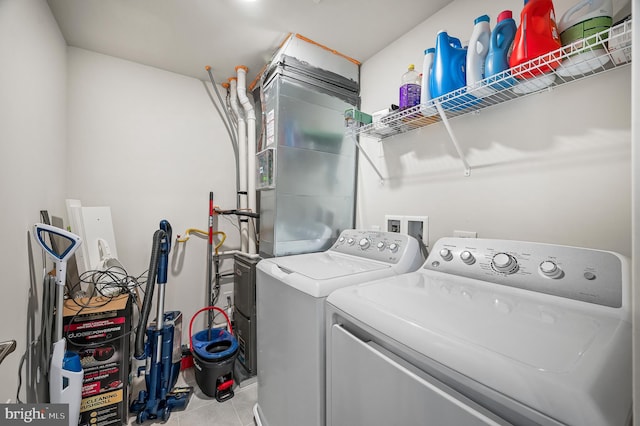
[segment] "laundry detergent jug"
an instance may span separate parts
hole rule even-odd
[[[593,48],[570,56],[565,59],[558,70],[558,74],[564,76],[571,76],[587,73],[606,64],[610,60],[601,39],[608,37],[606,33],[600,38],[594,35],[606,31],[611,27],[612,23],[613,8],[611,0],[581,0],[562,15],[558,22],[558,27],[563,46],[572,45],[572,50],[589,46]]]
[[[512,72],[516,78],[523,79],[531,78],[552,71],[560,65],[560,51],[556,51],[562,47],[555,19],[555,13],[552,0],[524,0],[525,4],[520,16],[520,23],[517,29],[513,45],[513,50],[509,62]],[[542,57],[540,61],[527,64],[526,62]]]
[[[448,35],[446,31],[441,31],[437,33],[436,41],[436,45],[430,79],[430,93],[432,98],[436,98],[443,95],[466,86],[466,58],[467,50],[462,47],[459,39]]]
[[[483,86],[482,80],[485,78],[485,62],[489,47],[491,34],[490,23],[490,19],[488,15],[482,15],[474,20],[474,26],[467,51],[466,62],[466,82],[469,91],[472,91],[475,96],[484,97],[495,92],[491,89]]]
[[[432,97],[430,91],[430,77],[432,70],[433,61],[435,52],[435,48],[429,48],[424,51],[421,91],[420,99],[421,105],[421,113],[426,116],[432,115],[436,113],[436,111],[431,101]]]
[[[509,57],[517,28],[515,21],[512,17],[512,11],[506,10],[498,14],[497,23],[491,34],[487,56],[485,62],[485,78],[490,79],[490,86],[497,90],[507,88],[514,84],[514,80],[510,77],[509,68]]]

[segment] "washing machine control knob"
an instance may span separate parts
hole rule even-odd
[[[347,241],[347,244],[352,245],[354,244],[355,240],[353,238],[349,238]]]
[[[377,245],[378,250],[383,251],[385,247],[385,243],[383,242],[379,242]]]
[[[474,264],[476,259],[475,258],[471,252],[464,250],[460,255],[461,260],[465,263],[465,264],[470,265]]]
[[[491,264],[494,269],[498,272],[506,274],[511,274],[515,273],[518,269],[518,264],[516,259],[512,256],[506,253],[499,253],[493,256]]]
[[[559,278],[563,275],[562,271],[554,261],[547,260],[542,262],[539,266],[539,270],[543,276],[554,279]]]
[[[453,256],[450,250],[446,248],[442,248],[439,253],[443,260],[444,259],[446,261],[451,261],[453,258]]]
[[[361,249],[365,250],[370,247],[371,243],[371,241],[370,240],[366,238],[362,238],[359,242],[359,245]]]
[[[344,243],[345,239],[345,237],[343,236],[341,236],[338,241],[340,243]]]
[[[389,250],[394,253],[398,251],[399,245],[396,243],[391,243],[389,246]]]

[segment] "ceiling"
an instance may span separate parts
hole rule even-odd
[[[209,64],[218,83],[235,74],[235,65],[249,66],[248,80],[252,80],[289,33],[297,33],[362,62],[366,60],[453,0],[322,0],[47,0],[68,45],[128,60],[203,80],[209,79],[204,67]]]

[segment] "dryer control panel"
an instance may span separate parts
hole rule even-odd
[[[402,259],[408,256],[414,257],[419,250],[417,240],[409,235],[389,232],[365,230],[344,230],[330,249],[330,250],[393,264],[397,263]]]
[[[437,241],[424,266],[428,269],[528,290],[616,308],[629,306],[630,273],[628,259],[616,253],[592,249],[521,241],[463,238],[443,238]]]

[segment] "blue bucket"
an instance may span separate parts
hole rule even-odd
[[[212,329],[206,329],[199,332],[192,336],[192,351],[204,360],[213,361],[220,361],[234,355],[238,349],[237,339],[225,329],[220,329],[214,328]]]

